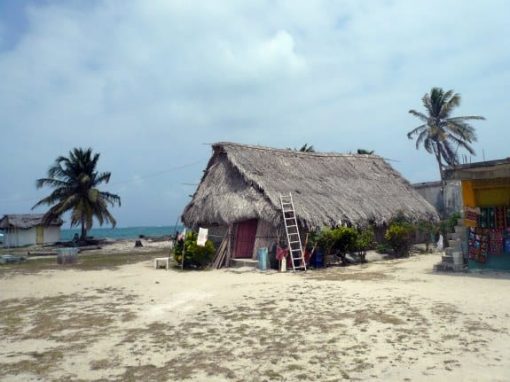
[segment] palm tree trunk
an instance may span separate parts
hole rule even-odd
[[[438,165],[440,175],[441,189],[440,187],[441,197],[441,202],[439,206],[439,211],[441,218],[445,218],[446,216],[446,204],[445,195],[446,182],[444,178],[444,171],[440,152],[438,147],[436,147],[434,151]]]
[[[85,225],[85,220],[83,217],[81,220],[81,235],[80,239],[81,241],[85,241],[86,239],[87,231]]]

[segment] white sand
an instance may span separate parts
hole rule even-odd
[[[427,380],[502,381],[510,379],[510,276],[506,274],[462,275],[431,273],[432,265],[439,260],[439,255],[424,255],[408,259],[373,263],[361,267],[335,268],[301,274],[230,270],[191,272],[154,270],[150,262],[129,265],[113,270],[89,271],[51,271],[0,279],[0,299],[2,306],[0,333],[0,380],[25,380],[85,379],[172,381],[176,380],[215,381],[312,380],[331,381],[345,378],[369,380]]]

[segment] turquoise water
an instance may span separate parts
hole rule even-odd
[[[134,239],[139,237],[139,235],[150,236],[154,237],[157,236],[161,236],[174,235],[177,229],[178,231],[182,230],[182,226],[144,226],[142,227],[138,227],[108,228],[94,228],[87,232],[87,236],[91,236],[95,238],[122,239]],[[81,230],[79,229],[61,229],[61,241],[68,241],[72,240],[76,232],[80,236]]]

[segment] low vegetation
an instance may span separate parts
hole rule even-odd
[[[190,231],[186,235],[185,239],[178,241],[174,250],[174,259],[178,264],[182,264],[184,255],[184,268],[189,268],[202,269],[211,263],[216,250],[212,241],[207,240],[204,246],[197,245],[197,232]]]

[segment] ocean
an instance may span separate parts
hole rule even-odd
[[[142,235],[149,237],[156,237],[161,236],[174,235],[176,231],[181,231],[183,227],[181,226],[144,226],[140,227],[105,228],[93,228],[87,232],[87,236],[91,236],[95,238],[122,239],[135,239]],[[68,241],[72,240],[76,232],[79,236],[82,231],[78,228],[73,229],[61,229],[61,241]]]

